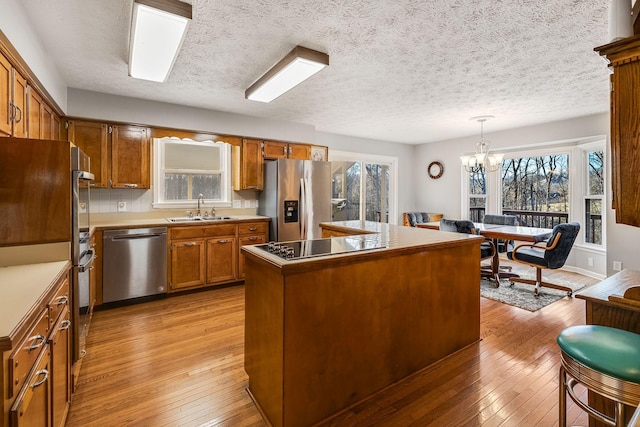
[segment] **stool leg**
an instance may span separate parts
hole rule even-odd
[[[615,423],[616,427],[625,427],[625,408],[623,403],[619,402],[615,402],[615,413],[614,411]]]
[[[561,364],[559,372],[559,427],[566,427],[566,372],[563,366]]]

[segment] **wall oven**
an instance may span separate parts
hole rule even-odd
[[[71,166],[72,170],[71,189],[71,229],[72,233],[71,246],[71,255],[73,267],[73,295],[72,304],[73,308],[74,342],[74,360],[78,360],[86,354],[85,347],[86,335],[88,331],[88,326],[93,305],[93,296],[90,290],[90,283],[89,276],[95,255],[94,249],[90,247],[90,181],[94,179],[94,175],[90,171],[90,158],[77,147],[71,147]]]

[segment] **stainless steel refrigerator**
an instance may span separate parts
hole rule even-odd
[[[270,241],[286,241],[320,239],[322,234],[318,223],[331,221],[331,164],[326,162],[306,160],[278,159],[265,162],[264,173],[264,188],[259,197],[258,214],[270,217],[269,237]]]

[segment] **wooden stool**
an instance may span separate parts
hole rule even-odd
[[[559,393],[559,427],[566,427],[566,398],[567,392],[575,403],[592,417],[610,426],[623,427],[625,422],[625,414],[624,405],[637,407],[640,403],[640,335],[622,330],[596,325],[580,325],[567,328],[560,333],[556,341],[561,349],[561,359]],[[574,386],[579,383],[587,389],[613,401],[615,405],[615,413],[613,418],[602,413],[580,400],[574,391]]]

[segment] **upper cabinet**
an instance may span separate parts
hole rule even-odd
[[[33,88],[29,87],[27,93],[28,93],[27,102],[27,112],[28,138],[42,139],[43,130],[42,127],[42,119],[44,111],[43,102],[40,96]]]
[[[262,141],[253,139],[243,139],[241,146],[234,146],[234,190],[238,191],[243,190],[262,190],[264,181],[263,170]]]
[[[26,114],[27,96],[27,81],[11,64],[4,56],[0,54],[0,133],[6,136],[27,137],[27,118]]]
[[[74,120],[68,120],[68,139],[85,152],[90,158],[90,168],[95,177],[93,184],[98,188],[150,188],[150,140],[148,128],[130,125],[111,125],[104,123]]]
[[[640,109],[640,36],[634,36],[594,49],[606,57],[613,67],[613,73],[611,77],[611,136],[613,208],[616,212],[616,222],[633,226],[640,227],[640,194],[637,190],[640,185],[640,176],[636,173],[640,165],[640,119],[638,113]]]
[[[5,56],[0,53],[0,136],[28,137],[35,139],[50,139],[57,140],[61,139],[60,128],[60,118],[53,109],[28,81],[11,63]]]
[[[264,159],[270,159],[285,158],[306,160],[311,159],[311,144],[302,144],[281,142],[269,141],[264,141],[263,151],[264,155]]]
[[[111,139],[111,188],[150,188],[150,146],[149,129],[144,127],[134,126],[112,126]]]

